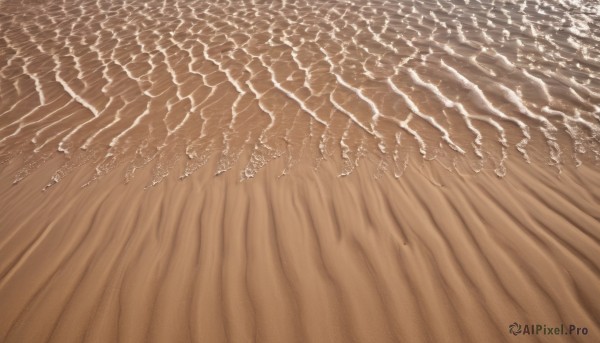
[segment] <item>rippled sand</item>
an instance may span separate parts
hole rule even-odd
[[[511,337],[507,326],[513,322],[587,326],[589,335],[559,337],[570,341],[593,342],[600,340],[600,181],[600,4],[583,0],[509,1],[176,1],[0,1],[0,207],[0,340],[11,342],[127,341],[426,342],[546,341],[550,336]]]

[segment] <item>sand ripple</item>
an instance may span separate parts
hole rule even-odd
[[[81,164],[96,166],[88,182],[103,176],[120,164],[128,164],[126,180],[131,180],[139,169],[150,164],[154,170],[149,186],[161,181],[179,158],[187,159],[187,167],[180,177],[190,176],[212,156],[221,156],[214,174],[226,172],[237,162],[245,165],[241,178],[253,177],[270,161],[282,157],[288,162],[281,173],[288,174],[301,154],[311,156],[315,163],[333,157],[340,160],[338,175],[349,175],[366,155],[385,171],[400,177],[410,158],[440,159],[451,169],[474,173],[487,168],[504,177],[508,157],[557,166],[587,162],[597,163],[600,158],[600,76],[598,6],[591,2],[568,0],[546,1],[295,1],[126,1],[118,4],[111,1],[0,1],[0,155],[2,163],[24,153],[28,164],[13,179],[17,183],[55,154],[64,154],[69,160],[57,169],[49,185],[56,183]],[[238,161],[240,154],[248,152],[249,159]]]
[[[595,0],[348,0],[216,1],[0,0],[0,342],[403,342],[600,342],[600,168],[600,7]],[[513,337],[507,329],[513,323],[581,326],[589,335]]]
[[[88,173],[80,168],[49,192],[39,191],[53,171],[40,168],[18,186],[1,177],[0,301],[0,339],[4,342],[509,342],[597,342],[600,338],[598,287],[600,283],[600,173],[584,165],[574,172],[566,167],[559,180],[554,171],[536,164],[514,163],[506,177],[499,179],[491,171],[463,179],[431,162],[420,168],[410,163],[400,181],[386,175],[376,180],[364,164],[346,178],[339,178],[332,164],[324,164],[318,174],[307,163],[297,164],[293,177],[276,178],[285,160],[274,161],[250,182],[237,182],[242,166],[216,178],[210,171],[218,165],[215,157],[185,183],[171,178],[145,191],[140,191],[151,173],[147,169],[125,186],[118,171],[82,190],[79,186]],[[507,329],[512,322],[586,327],[590,332],[584,336],[512,336]],[[13,173],[17,165],[11,165],[2,175]],[[55,167],[59,161],[46,162]],[[180,172],[185,164],[173,169]]]

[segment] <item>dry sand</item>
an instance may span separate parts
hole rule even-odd
[[[0,193],[3,205],[0,256],[0,336],[4,342],[117,342],[247,342],[452,342],[559,341],[596,342],[600,337],[600,305],[598,301],[600,241],[600,179],[598,171],[585,166],[558,174],[553,169],[520,163],[511,164],[510,173],[500,180],[491,171],[471,177],[450,173],[433,161],[420,166],[411,163],[400,180],[385,175],[376,180],[366,165],[348,177],[339,178],[328,162],[317,171],[299,166],[290,176],[279,178],[275,164],[251,181],[239,182],[236,172],[215,176],[202,170],[186,181],[169,178],[153,188],[143,190],[145,178],[141,176],[124,185],[118,172],[81,190],[85,167],[46,192],[40,191],[51,175],[48,169],[39,169],[28,182],[12,185],[5,176],[16,170],[12,164],[4,168]],[[511,337],[507,325],[513,323],[574,324],[590,329],[586,337]]]

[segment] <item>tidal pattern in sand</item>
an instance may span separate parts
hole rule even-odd
[[[179,159],[186,163],[183,179],[204,165],[211,156],[220,158],[215,174],[229,171],[236,162],[245,166],[241,178],[250,178],[276,157],[286,159],[285,175],[302,155],[311,157],[317,167],[322,159],[337,158],[340,162],[339,175],[351,174],[362,158],[375,162],[380,170],[400,177],[410,158],[445,159],[451,167],[476,173],[485,168],[504,176],[508,157],[557,166],[600,160],[600,7],[591,2],[569,0],[533,1],[442,0],[408,1],[95,1],[0,1],[0,163],[22,155],[26,163],[13,180],[18,183],[51,158],[62,153],[67,159],[50,180],[50,186],[81,165],[90,164],[96,167],[90,182],[126,163],[126,180],[130,180],[139,168],[150,165],[153,170],[149,186],[160,182]]]

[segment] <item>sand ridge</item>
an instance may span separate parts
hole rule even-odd
[[[213,176],[209,168],[200,169],[195,177],[180,181],[170,178],[144,192],[145,178],[140,177],[125,185],[117,173],[83,189],[79,187],[91,170],[81,169],[48,191],[40,192],[52,170],[37,170],[29,182],[13,185],[3,177],[1,195],[5,205],[1,215],[2,228],[0,296],[4,307],[0,317],[0,335],[6,342],[39,341],[151,341],[364,342],[511,341],[507,326],[513,322],[577,325],[589,328],[588,336],[570,336],[561,341],[592,342],[599,338],[597,290],[600,277],[598,262],[600,247],[598,172],[585,166],[558,174],[554,170],[523,163],[511,165],[511,173],[501,180],[491,171],[475,176],[457,176],[434,162],[409,166],[402,178],[368,176],[376,170],[376,164],[364,164],[353,175],[339,179],[334,163],[325,162],[318,173],[304,162],[289,175],[278,179],[279,169],[272,165],[251,181],[240,182],[234,173]],[[524,341],[547,341],[547,336],[518,337]],[[3,176],[19,168],[11,164],[4,169]],[[208,168],[216,166],[217,158],[207,163]],[[184,162],[175,169],[184,170]]]

